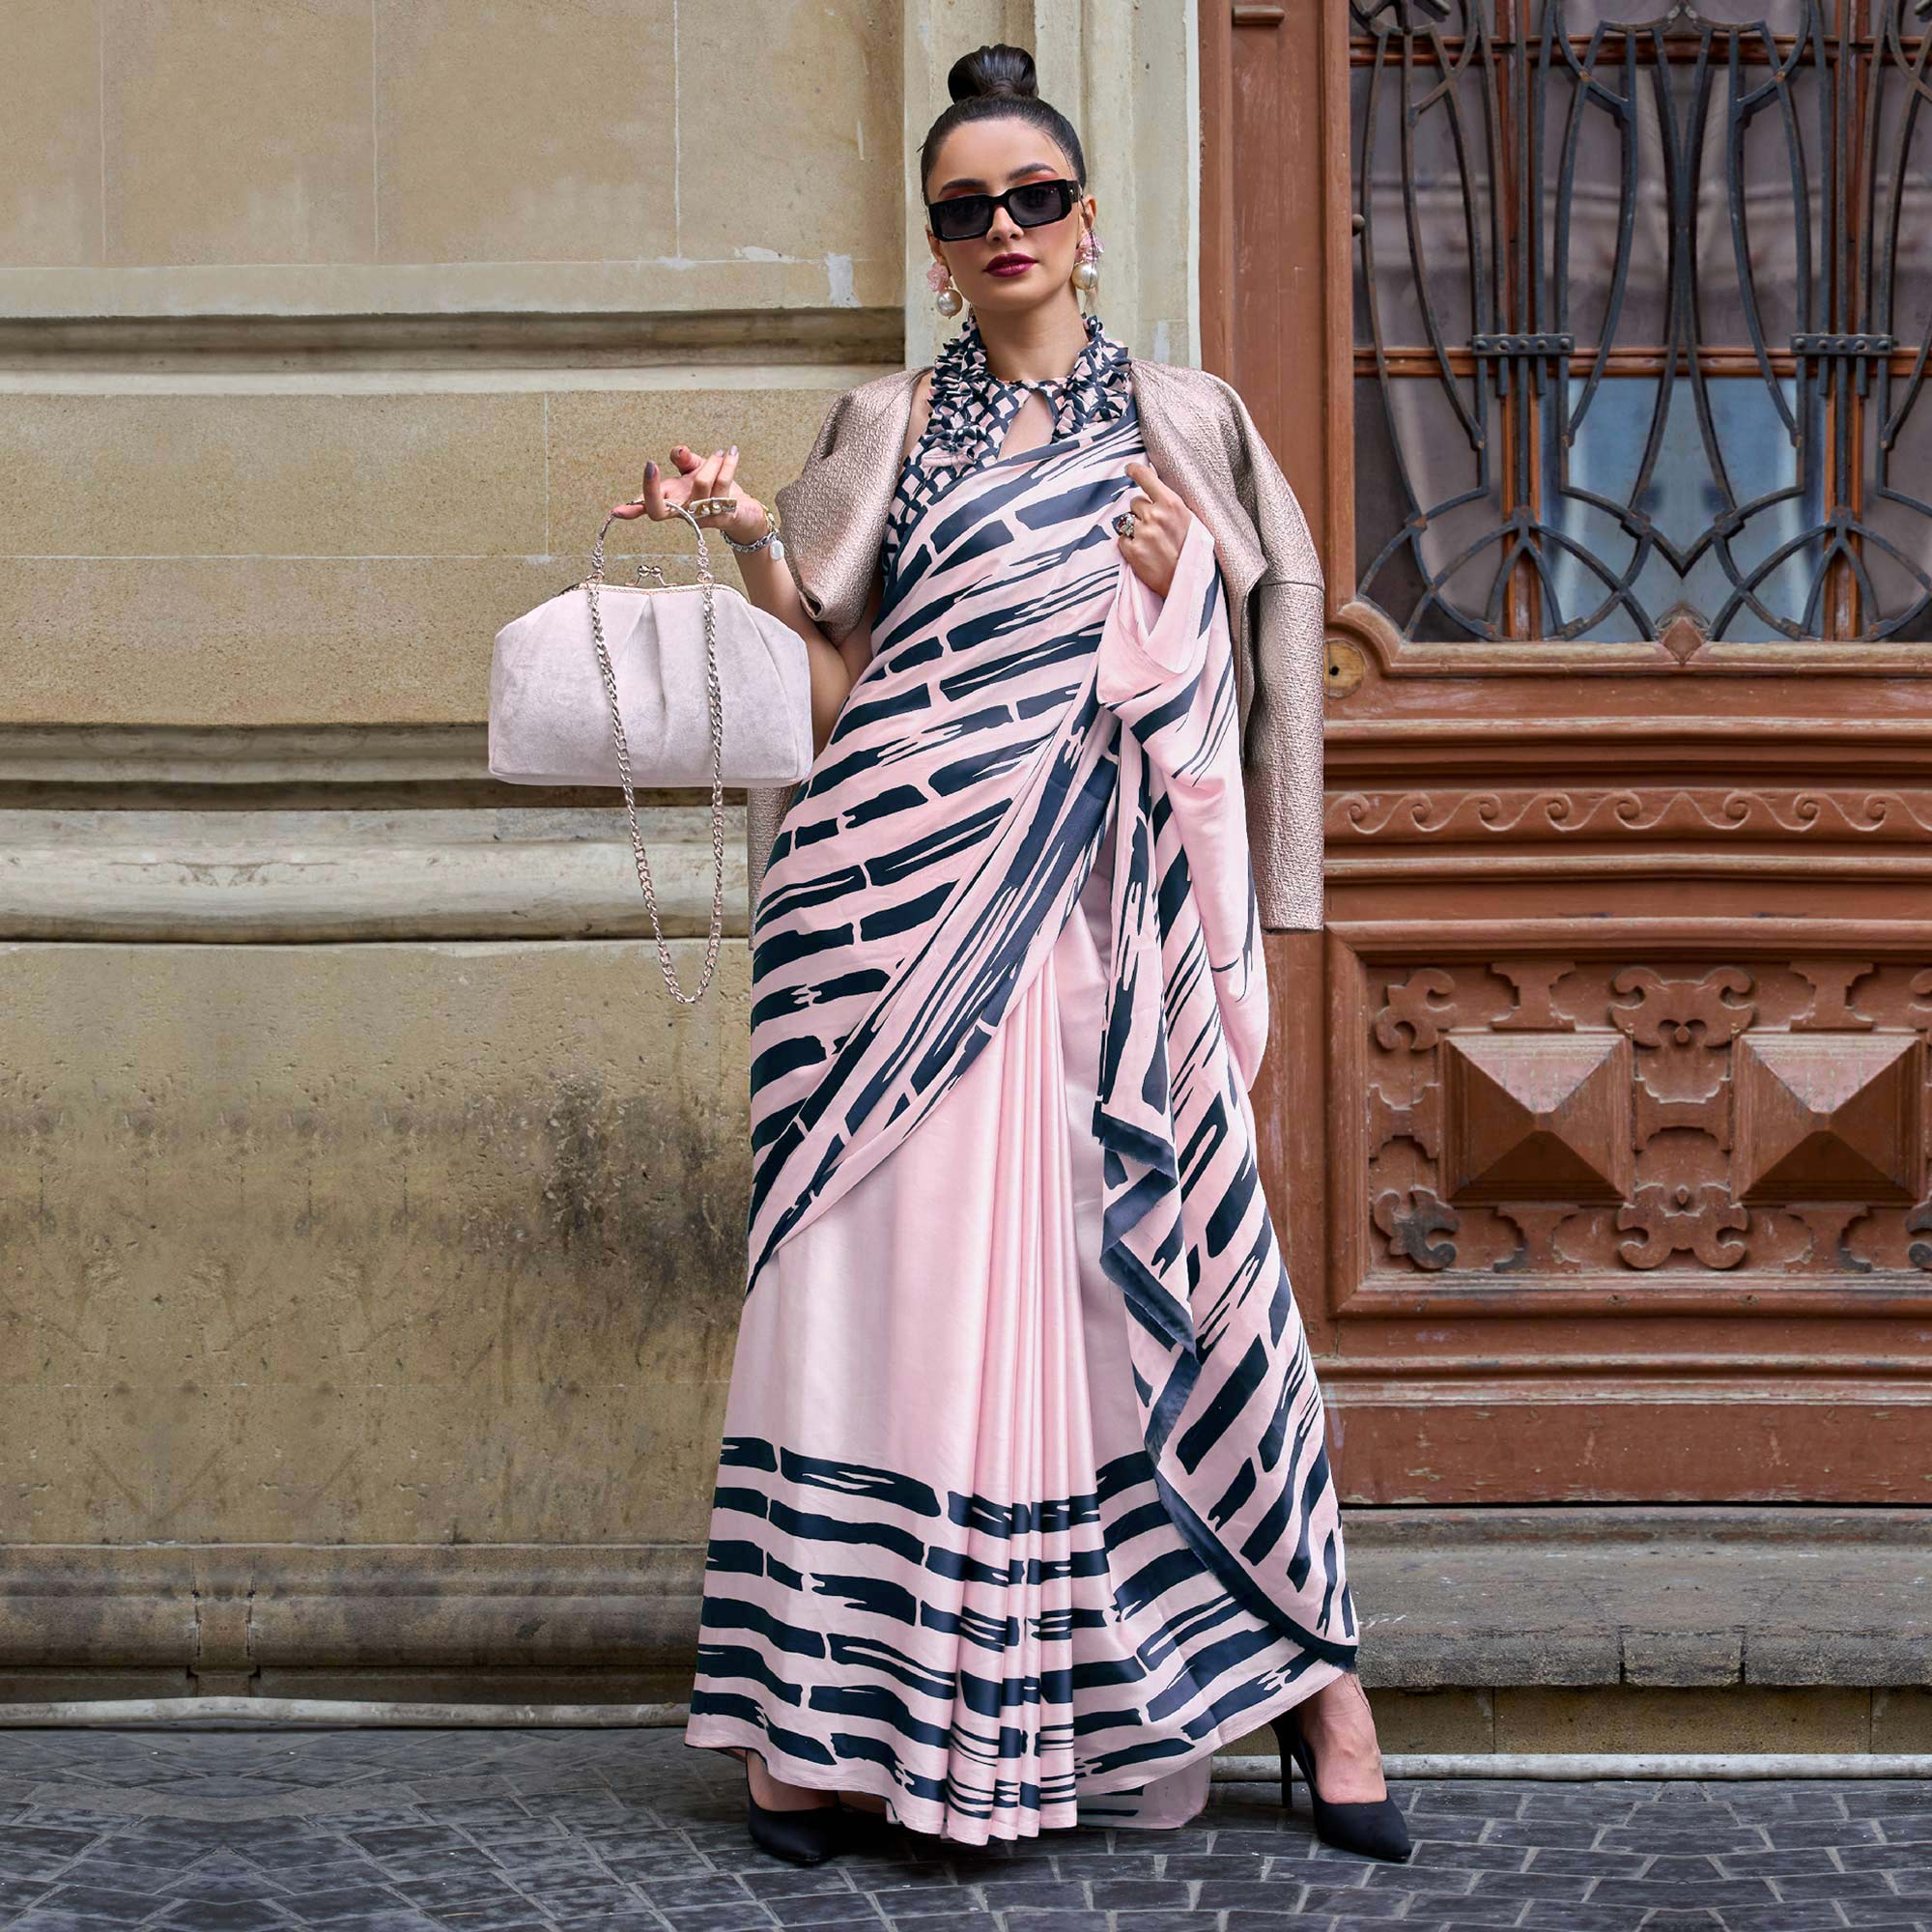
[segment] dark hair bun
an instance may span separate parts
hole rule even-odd
[[[972,121],[1015,120],[1058,146],[1068,164],[1067,173],[1084,187],[1086,163],[1078,134],[1062,112],[1038,97],[1035,57],[1024,48],[1004,43],[980,46],[952,63],[946,79],[952,99],[934,120],[920,150],[920,180],[923,185],[931,182],[941,150],[956,128]]]
[[[1037,68],[1033,57],[1026,49],[1006,43],[984,44],[954,62],[948,73],[948,89],[953,102],[980,97],[1037,98]]]

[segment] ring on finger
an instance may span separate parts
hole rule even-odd
[[[736,509],[736,497],[728,496],[711,496],[689,502],[685,507],[695,516],[713,514],[729,514]]]

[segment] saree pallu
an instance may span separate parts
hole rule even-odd
[[[910,1828],[975,1843],[1080,1823],[1179,1824],[1205,1801],[1209,1755],[1350,1666],[1357,1644],[1319,1384],[1260,1182],[1249,1092],[1266,1042],[1266,979],[1242,805],[1232,643],[1211,536],[1193,520],[1166,598],[1149,591],[1122,557],[1109,520],[1135,488],[1123,465],[1144,453],[1134,412],[980,466],[954,479],[904,531],[873,626],[873,656],[779,827],[753,927],[749,1272],[712,1513],[689,1743],[755,1750],[789,1783],[876,1792]]]

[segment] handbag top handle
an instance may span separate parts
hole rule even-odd
[[[700,582],[708,587],[714,584],[703,529],[689,507],[683,504],[671,504],[672,511],[690,525],[696,540],[696,565]],[[591,578],[600,584],[605,577],[605,539],[612,522],[618,521],[613,510],[606,519],[596,540],[591,556]],[[672,587],[661,565],[640,555],[638,564],[637,583],[642,586],[647,571],[656,577],[661,587],[668,589]],[[643,498],[632,500],[640,504]]]

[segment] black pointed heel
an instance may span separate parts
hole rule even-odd
[[[1412,1845],[1405,1818],[1391,1795],[1376,1801],[1331,1803],[1321,1797],[1316,1782],[1316,1762],[1312,1745],[1301,1728],[1298,1713],[1293,1707],[1270,1721],[1282,1757],[1282,1801],[1285,1809],[1292,1809],[1291,1759],[1299,1767],[1308,1788],[1317,1837],[1333,1847],[1380,1860],[1403,1861],[1410,1856]]]
[[[753,1842],[769,1855],[796,1864],[811,1865],[826,1861],[842,1848],[845,1832],[838,1800],[826,1805],[794,1810],[775,1810],[762,1806],[752,1793],[748,1759],[746,1763],[748,1830]]]

